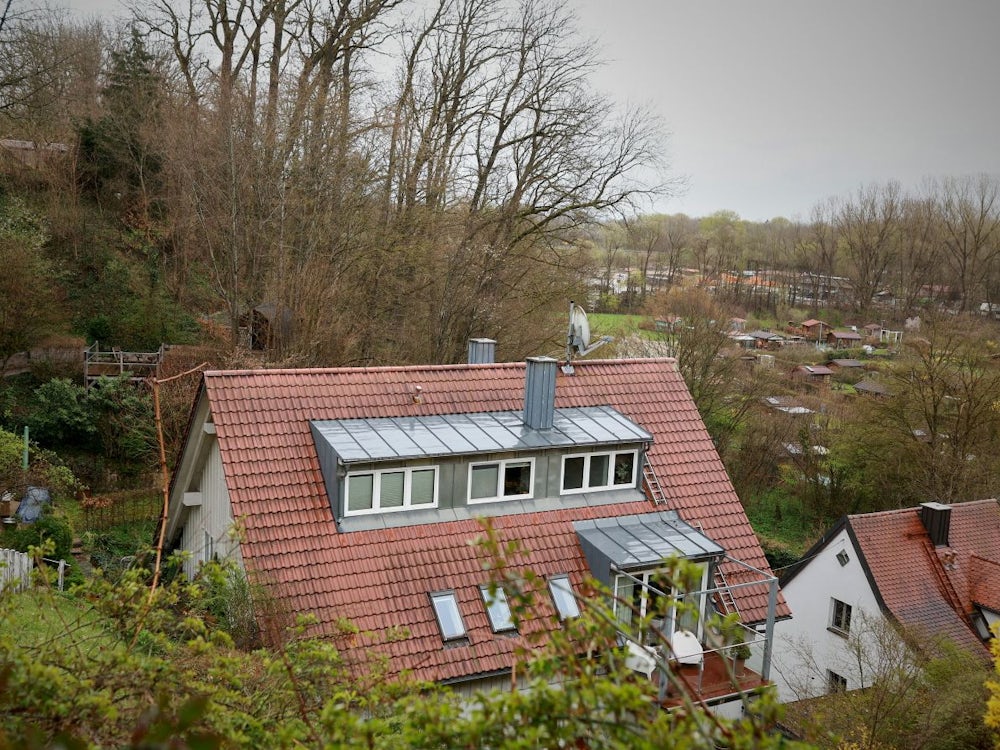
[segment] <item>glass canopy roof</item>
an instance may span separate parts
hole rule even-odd
[[[648,569],[656,566],[671,556],[695,560],[722,555],[725,551],[721,546],[682,520],[674,510],[655,513],[646,513],[617,517],[578,521],[573,524],[592,573],[600,580],[609,583],[612,568],[623,571]]]

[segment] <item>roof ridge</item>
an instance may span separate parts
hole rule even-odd
[[[224,376],[312,374],[330,374],[353,373],[434,371],[449,371],[467,369],[485,369],[496,368],[505,369],[524,368],[525,361],[512,361],[514,362],[431,364],[363,366],[318,367],[308,368],[284,368],[222,369],[206,370],[203,375],[215,377]],[[583,361],[574,360],[574,367],[587,367],[612,364],[617,365],[637,363],[676,363],[676,357],[657,357],[596,359]]]

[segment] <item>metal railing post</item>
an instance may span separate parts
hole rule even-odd
[[[769,583],[768,610],[766,623],[765,640],[761,677],[765,682],[769,681],[770,670],[773,646],[773,637],[778,591],[778,578],[772,577]]]

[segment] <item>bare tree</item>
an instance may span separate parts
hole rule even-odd
[[[986,175],[973,178],[950,178],[939,182],[938,206],[943,226],[943,244],[946,259],[957,284],[961,311],[973,309],[976,294],[984,294],[988,270],[1000,251],[1000,179]]]
[[[865,311],[870,310],[875,294],[882,289],[888,269],[893,265],[897,251],[898,221],[901,210],[901,191],[898,183],[890,182],[883,186],[869,186],[860,188],[854,196],[841,204],[834,218],[839,239],[850,267],[850,275],[854,298],[853,303],[856,310]]]
[[[914,312],[923,289],[934,282],[940,283],[940,267],[943,260],[941,254],[940,219],[932,198],[908,197],[903,200],[900,215],[900,251],[898,255],[898,269],[895,275],[895,285],[902,308],[907,314]]]

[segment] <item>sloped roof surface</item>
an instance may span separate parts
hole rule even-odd
[[[974,604],[991,610],[1000,614],[1000,562],[985,559],[974,554],[970,559],[968,573],[970,596]]]
[[[797,369],[810,375],[827,376],[833,374],[833,371],[828,367],[820,365],[800,365]]]
[[[337,532],[309,426],[310,421],[441,415],[453,413],[510,411],[522,409],[525,363],[478,365],[206,372],[203,381],[204,394],[209,400],[234,517],[243,521],[242,554],[246,565],[274,584],[277,594],[293,611],[314,612],[325,624],[344,616],[383,642],[391,625],[408,629],[411,637],[378,646],[392,656],[394,669],[414,669],[421,678],[440,680],[509,668],[516,638],[493,635],[476,584],[487,582],[479,550],[467,543],[482,532],[476,521],[454,521],[369,531]],[[556,408],[611,406],[655,436],[649,454],[670,508],[701,529],[732,556],[766,571],[768,565],[723,466],[672,359],[575,362],[575,375],[557,374]],[[663,510],[663,506],[625,503],[497,517],[494,523],[502,540],[521,540],[528,551],[523,564],[540,574],[568,573],[578,585],[587,567],[572,525],[573,521]],[[428,596],[429,592],[454,588],[469,635],[469,644],[443,647]],[[767,590],[763,585],[734,592],[745,621],[760,621],[766,617]],[[738,567],[726,570],[731,585],[748,580]],[[777,615],[789,613],[782,599]],[[360,636],[354,646],[368,645]]]
[[[901,623],[946,637],[957,644],[971,650],[982,652],[985,648],[973,629],[969,616],[973,609],[973,594],[977,581],[969,575],[974,554],[993,561],[1000,561],[1000,507],[995,499],[952,504],[949,547],[934,547],[920,519],[918,508],[850,516],[849,522],[885,606]]]

